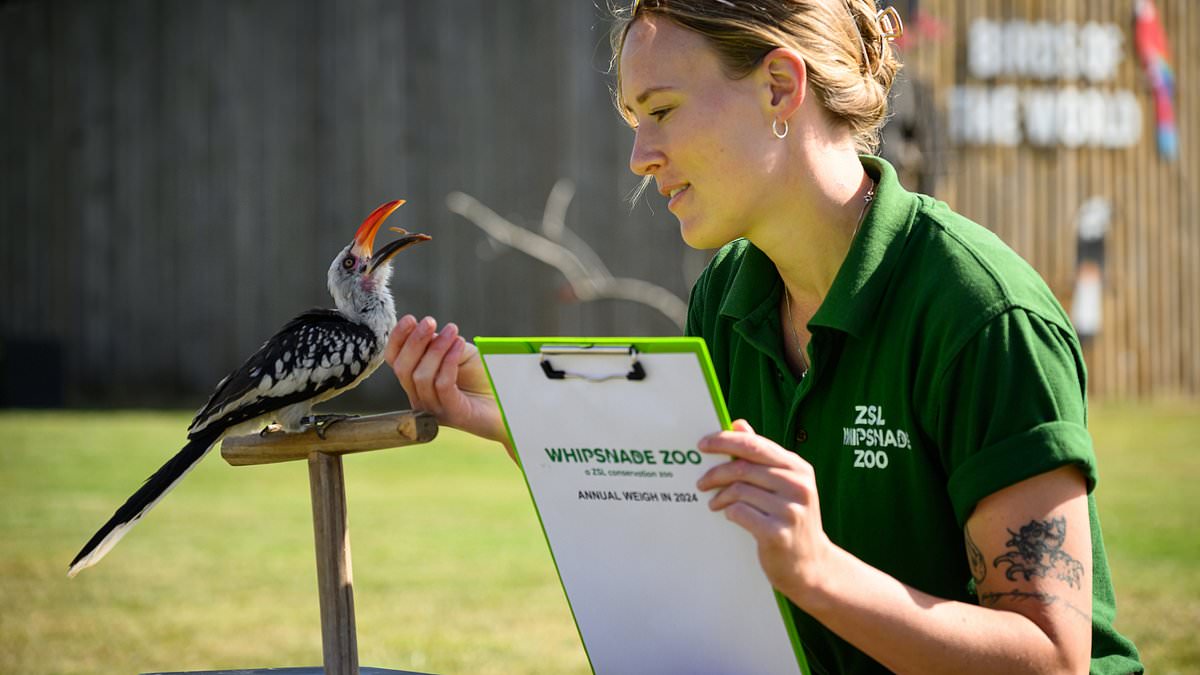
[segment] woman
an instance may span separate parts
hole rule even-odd
[[[697,448],[733,458],[702,477],[698,488],[712,492],[711,507],[756,537],[760,563],[773,585],[789,599],[813,672],[1139,672],[1138,652],[1110,625],[1116,610],[1093,500],[1095,461],[1086,427],[1085,372],[1078,342],[1063,311],[1036,273],[992,234],[930,198],[904,191],[887,162],[869,155],[886,112],[886,93],[898,68],[885,35],[896,24],[867,0],[648,0],[619,16],[612,39],[618,67],[618,106],[636,133],[630,168],[656,184],[691,247],[720,249],[692,290],[687,332],[707,340],[735,428],[702,438]],[[439,334],[435,321],[405,317],[393,334],[387,357],[415,407],[433,411],[445,423],[505,443],[506,435],[477,354],[449,323]]]

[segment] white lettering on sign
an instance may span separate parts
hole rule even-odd
[[[1077,87],[1070,82],[1082,79],[1092,86],[1112,80],[1124,57],[1125,38],[1121,28],[1113,23],[998,21],[979,17],[970,24],[966,46],[968,73],[973,79],[999,82],[992,84],[969,84],[952,87],[948,101],[951,138],[960,144],[1012,146],[1125,148],[1137,144],[1142,134],[1142,112],[1137,97],[1128,89],[1109,90],[1093,86]],[[1020,87],[1012,81],[1024,79],[1048,84],[1034,87]]]
[[[1041,80],[1072,80],[1082,77],[1093,83],[1108,81],[1113,78],[1122,59],[1123,33],[1117,25],[1089,22],[1081,26],[1073,22],[1052,23],[1048,21],[1028,22],[1018,20],[1001,22],[979,17],[969,27],[967,46],[968,68],[972,77],[985,80],[1001,77],[1020,77]]]
[[[1142,112],[1137,98],[1128,90],[1108,92],[1093,88],[1078,89],[1074,87],[1020,89],[1011,85],[992,87],[965,85],[952,88],[949,100],[950,132],[953,139],[964,144],[1014,146],[1024,142],[1037,146],[1048,146],[1119,148],[1136,145],[1142,132]]]

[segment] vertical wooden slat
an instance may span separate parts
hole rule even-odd
[[[66,339],[50,312],[53,295],[62,291],[44,283],[32,283],[40,277],[39,264],[59,228],[61,212],[53,209],[51,188],[55,166],[52,144],[56,135],[53,79],[55,56],[52,46],[52,8],[46,2],[21,6],[10,5],[0,6],[0,75],[3,79],[4,103],[0,107],[0,119],[8,130],[0,141],[3,165],[0,169],[0,225],[6,241],[0,256],[7,279],[2,294],[5,310],[0,318],[0,333],[8,337],[49,337]]]

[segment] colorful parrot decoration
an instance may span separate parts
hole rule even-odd
[[[1153,0],[1138,0],[1135,6],[1135,45],[1153,92],[1155,103],[1158,149],[1161,155],[1171,160],[1176,159],[1178,152],[1178,142],[1173,104],[1174,96],[1174,77],[1169,60],[1169,51],[1165,29]]]

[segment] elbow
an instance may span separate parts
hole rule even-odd
[[[1083,635],[1076,634],[1067,639],[1058,639],[1053,635],[1048,635],[1053,652],[1048,667],[1043,671],[1053,675],[1086,675],[1090,672],[1091,664],[1091,633],[1089,624],[1089,630]]]

